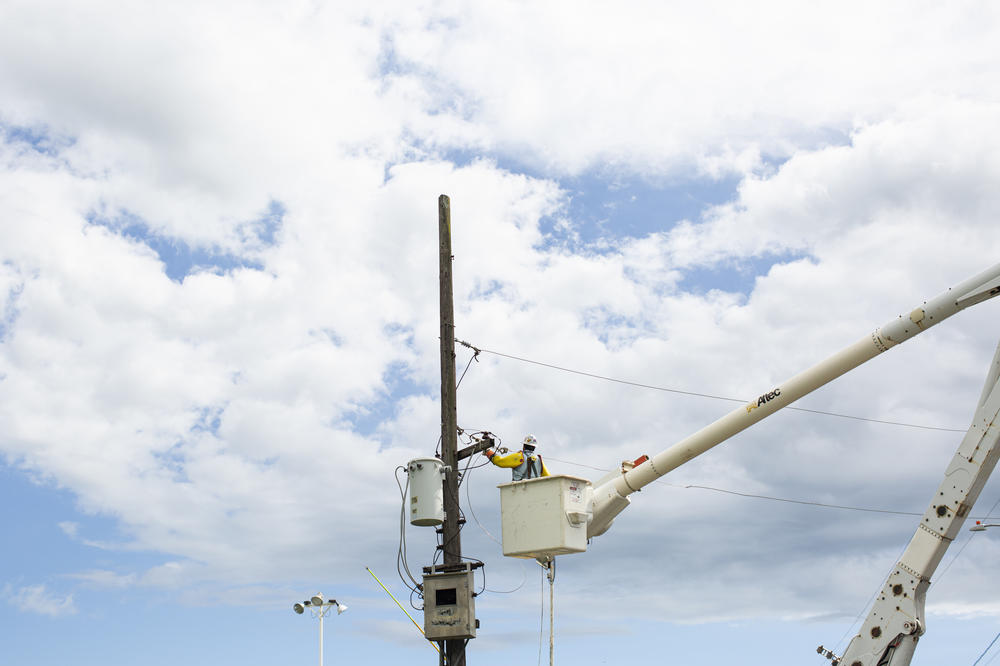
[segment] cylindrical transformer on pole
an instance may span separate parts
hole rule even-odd
[[[442,524],[444,520],[443,463],[439,458],[428,457],[411,460],[407,465],[407,472],[409,479],[409,519],[411,524],[415,526],[437,526]]]

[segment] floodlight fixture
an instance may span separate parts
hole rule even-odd
[[[307,607],[310,611],[312,616],[319,618],[319,666],[323,666],[323,619],[329,613],[331,609],[336,608],[338,616],[347,610],[347,606],[339,603],[334,599],[324,600],[322,593],[318,592],[308,600],[298,602],[293,605],[293,610],[298,614],[303,614]]]

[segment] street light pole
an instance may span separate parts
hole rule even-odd
[[[328,611],[328,608],[323,608],[319,613],[319,666],[323,666],[324,661],[323,658],[323,621],[324,617]]]
[[[336,599],[331,599],[324,601],[322,593],[317,593],[308,600],[302,602],[298,602],[293,605],[293,610],[298,614],[303,614],[306,609],[309,609],[312,616],[319,618],[319,666],[323,666],[324,661],[323,656],[323,619],[329,613],[332,608],[336,608],[338,615],[347,610],[347,606],[343,604],[338,603]]]

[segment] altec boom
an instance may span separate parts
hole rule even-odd
[[[909,314],[900,316],[832,356],[776,386],[769,388],[757,398],[631,469],[606,477],[593,490],[593,517],[588,526],[588,537],[598,536],[607,531],[616,516],[630,504],[629,496],[662,476],[808,394],[893,347],[928,329],[961,310],[1000,294],[1000,263],[950,289],[939,296],[913,309]]]

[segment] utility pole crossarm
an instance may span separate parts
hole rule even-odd
[[[494,445],[495,441],[488,437],[484,437],[483,439],[471,445],[457,451],[456,457],[458,461],[486,450]]]

